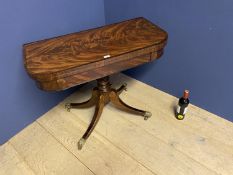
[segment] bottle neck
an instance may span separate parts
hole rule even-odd
[[[185,90],[183,96],[184,99],[188,99],[189,95],[189,90]]]

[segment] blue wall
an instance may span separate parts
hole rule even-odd
[[[182,93],[183,89],[187,88],[191,90],[191,102],[212,112],[222,116],[227,119],[233,121],[233,73],[232,69],[233,65],[233,1],[229,0],[189,1],[179,0],[175,1],[161,0],[104,0],[71,0],[67,1],[63,0],[20,0],[22,1],[13,0],[1,1],[0,8],[0,86],[0,144],[4,143],[8,139],[51,108],[72,92],[72,89],[67,91],[56,93],[48,93],[40,90],[35,86],[34,81],[29,78],[23,67],[22,48],[22,44],[33,41],[99,26],[106,23],[111,23],[139,16],[143,16],[167,30],[169,34],[169,41],[162,59],[154,62],[126,72],[128,74],[142,81],[169,93],[179,97]]]
[[[35,86],[34,81],[29,78],[25,71],[23,66],[22,49],[22,44],[33,41],[55,36],[99,26],[104,25],[105,21],[104,14],[104,4],[103,0],[22,0],[2,0],[0,4],[0,83],[0,135],[0,144],[4,143],[8,139],[16,133],[59,102],[73,90],[56,93],[47,93],[40,90]]]
[[[193,1],[177,0],[176,1],[164,0],[105,0],[105,9],[106,23],[111,23],[139,16],[143,16],[165,29],[169,34],[169,40],[163,58],[153,63],[128,71],[126,72],[132,76],[164,91],[179,97],[186,88],[191,90],[191,102],[199,106],[223,117],[229,120],[233,121],[233,0],[197,0]]]

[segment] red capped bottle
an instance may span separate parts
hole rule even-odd
[[[179,101],[176,113],[176,118],[179,120],[183,120],[187,111],[188,106],[189,102],[189,90],[185,90],[183,95],[184,96],[180,98]]]

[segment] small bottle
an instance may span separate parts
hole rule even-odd
[[[179,101],[176,113],[176,118],[179,120],[183,120],[187,111],[188,106],[189,102],[189,98],[188,100],[189,94],[189,90],[185,90],[183,95],[184,96],[180,98]]]

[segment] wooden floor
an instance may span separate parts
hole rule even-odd
[[[127,82],[128,86],[128,91],[122,93],[121,97],[128,103],[140,108],[150,110],[154,116],[145,122],[142,117],[129,114],[119,111],[109,105],[105,108],[99,123],[82,150],[78,151],[76,143],[82,135],[90,122],[94,108],[87,110],[78,110],[74,109],[68,112],[63,108],[66,102],[75,102],[84,100],[89,98],[90,94],[91,85],[86,85],[79,91],[75,93],[59,104],[7,142],[7,143],[0,147],[0,175],[7,175],[87,175],[91,174],[106,175],[139,175],[192,175],[233,175],[233,123],[227,121],[217,116],[190,104],[185,120],[181,121],[176,120],[173,114],[174,106],[177,102],[176,98],[172,96],[133,79],[123,75],[116,75],[114,84],[118,86],[120,82]]]

